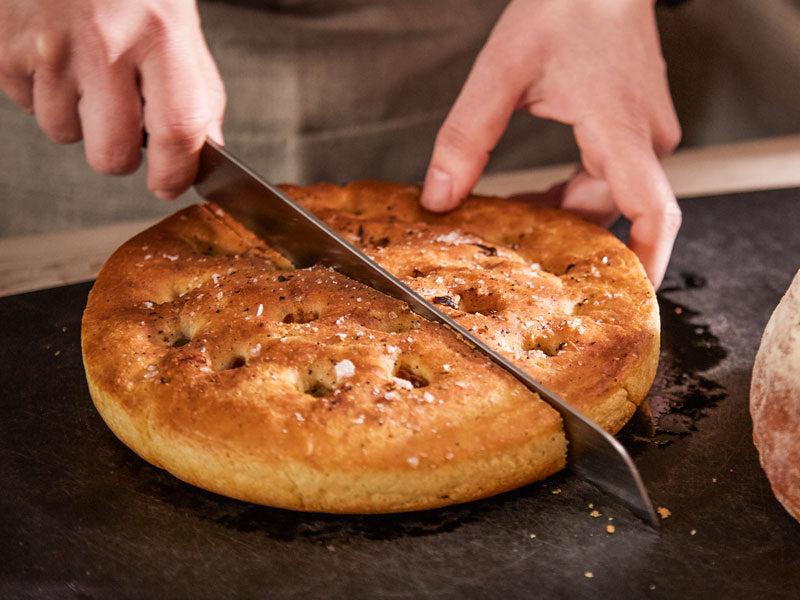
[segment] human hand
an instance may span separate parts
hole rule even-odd
[[[680,139],[680,129],[669,93],[656,25],[652,0],[513,0],[500,18],[479,55],[460,94],[437,135],[422,194],[422,206],[436,212],[454,209],[477,183],[492,150],[505,129],[514,110],[523,109],[539,117],[571,124],[580,151],[582,167],[563,189],[561,206],[606,226],[622,213],[632,221],[628,245],[638,256],[656,288],[663,279],[682,216],[659,159],[673,151]]]
[[[174,198],[190,186],[196,174],[200,149],[206,136],[222,141],[221,125],[225,102],[224,87],[201,31],[195,0],[3,0],[0,4],[0,87],[11,99],[36,118],[41,129],[56,143],[72,143],[84,139],[87,161],[100,174],[123,174],[135,171],[141,160],[143,128],[148,131],[148,187],[162,199]]]

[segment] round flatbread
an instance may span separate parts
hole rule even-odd
[[[430,508],[486,497],[545,477],[565,466],[566,443],[559,415],[515,379],[445,329],[410,312],[406,305],[324,267],[298,270],[215,205],[187,207],[127,242],[105,263],[88,300],[83,322],[83,354],[89,388],[96,407],[115,434],[146,460],[199,487],[239,499],[296,510],[354,513],[396,512]],[[471,197],[457,211],[440,217],[419,209],[419,187],[368,181],[343,186],[285,187],[286,191],[406,283],[612,433],[629,419],[653,382],[659,351],[659,318],[654,292],[637,258],[610,233],[565,212],[501,198]]]
[[[786,293],[775,309],[765,328],[753,368],[750,396],[750,409],[754,428],[753,435],[755,444],[759,452],[760,461],[776,497],[794,518],[800,521],[800,438],[797,433],[800,426],[800,271],[798,271]]]

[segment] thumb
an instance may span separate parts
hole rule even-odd
[[[436,212],[445,212],[458,206],[474,187],[481,175],[492,150],[504,131],[521,95],[520,86],[516,85],[513,78],[505,79],[497,77],[497,68],[484,50],[478,57],[468,78],[436,137],[420,200],[423,208]]]

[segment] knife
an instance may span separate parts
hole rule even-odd
[[[659,523],[646,489],[635,465],[623,446],[614,438],[554,393],[509,361],[375,262],[279,189],[269,183],[212,140],[206,140],[200,154],[199,168],[194,187],[201,197],[217,204],[287,258],[296,268],[304,268],[319,264],[332,268],[345,275],[406,303],[413,312],[431,321],[443,324],[512,375],[556,410],[562,418],[568,443],[567,463],[571,469],[606,493],[624,503],[634,514],[653,527]]]

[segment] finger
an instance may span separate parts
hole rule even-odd
[[[666,176],[656,158],[653,154],[651,164],[637,177],[638,181],[625,183],[626,177],[620,177],[621,185],[631,185],[630,194],[643,194],[647,201],[633,208],[626,206],[622,211],[632,222],[628,242],[630,249],[638,256],[654,286],[658,289],[664,277],[681,222],[681,212]]]
[[[80,119],[78,111],[78,94],[73,81],[47,68],[38,70],[34,75],[33,94],[33,112],[42,131],[52,140],[57,143],[68,144],[76,142],[83,138]]]
[[[204,74],[203,78],[206,83],[207,93],[211,117],[207,135],[217,143],[224,145],[224,138],[222,128],[227,98],[224,85],[216,64],[209,50],[204,38],[200,36],[201,51],[200,58],[201,69]]]
[[[681,139],[682,135],[681,127],[670,96],[668,89],[661,105],[651,108],[651,112],[650,129],[652,133],[653,147],[655,153],[658,158],[663,158],[671,154],[678,145]]]
[[[195,178],[199,159],[199,152],[207,135],[212,129],[213,116],[205,84],[203,65],[198,63],[196,41],[193,37],[187,40],[183,38],[173,39],[159,45],[141,63],[142,93],[146,101],[144,112],[145,125],[149,133],[148,146],[148,186],[155,195],[163,199],[175,198],[188,188]]]
[[[658,159],[652,149],[644,148],[638,151],[632,146],[627,154],[618,154],[616,159],[608,162],[605,168],[605,175],[611,194],[620,210],[631,222],[628,246],[639,258],[654,287],[658,287],[663,279],[681,222],[681,213],[670,185]]]
[[[453,209],[465,198],[477,182],[488,160],[489,155],[504,131],[521,95],[522,84],[515,75],[504,78],[498,71],[495,56],[497,51],[489,42],[478,57],[466,82],[437,135],[421,196],[421,205],[430,211],[441,212]]]
[[[603,227],[609,227],[619,218],[620,214],[610,190],[608,183],[602,179],[591,175],[581,168],[569,181],[565,187],[561,207]]]
[[[34,109],[33,106],[33,79],[32,75],[24,75],[0,71],[0,87],[10,99],[27,113],[32,114]]]
[[[135,171],[141,160],[142,126],[141,101],[133,68],[120,66],[116,68],[94,70],[82,83],[83,92],[78,104],[78,108],[84,140],[87,160],[94,170],[101,174],[116,175],[126,174]]]

